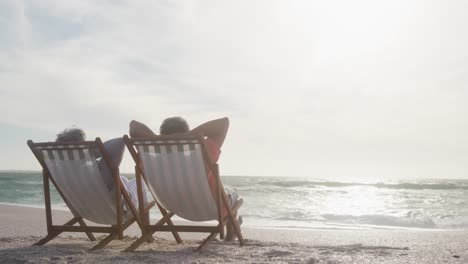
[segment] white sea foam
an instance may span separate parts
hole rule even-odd
[[[223,181],[225,185],[236,188],[245,201],[240,213],[244,216],[244,225],[286,228],[313,228],[336,229],[374,228],[391,228],[400,229],[413,228],[436,229],[468,229],[468,181],[458,180],[424,180],[408,182],[344,182],[303,179],[263,177],[224,177]],[[42,178],[40,173],[23,172],[19,173],[8,172],[0,174],[0,203],[18,204],[43,208],[43,199]],[[62,209],[66,208],[58,193],[52,188],[52,198],[53,208]],[[160,214],[156,211],[152,211],[153,217]]]

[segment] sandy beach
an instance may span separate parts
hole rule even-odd
[[[83,234],[65,233],[44,246],[31,245],[46,234],[44,209],[1,204],[0,209],[0,263],[166,263],[324,263],[468,263],[468,231],[396,230],[377,229],[355,230],[274,229],[252,228],[246,223],[242,230],[246,239],[245,247],[239,247],[237,242],[226,242],[214,240],[200,252],[193,251],[204,235],[182,233],[183,244],[177,244],[168,233],[156,233],[154,243],[146,243],[133,253],[121,252],[141,233],[136,225],[131,226],[125,233],[124,239],[111,242],[105,249],[91,252],[87,252],[97,242],[90,242]],[[67,212],[55,210],[53,214],[55,223],[63,223],[71,215]]]

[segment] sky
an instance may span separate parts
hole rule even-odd
[[[230,118],[230,127],[220,160],[221,175],[260,176],[288,176],[349,179],[362,178],[377,180],[385,179],[448,178],[468,179],[468,15],[468,1],[405,0],[383,1],[366,0],[294,1],[173,1],[87,0],[75,1],[43,0],[32,1],[2,0],[0,4],[0,161],[0,170],[40,170],[39,165],[26,145],[27,140],[54,141],[57,134],[67,127],[76,126],[85,130],[88,140],[99,136],[104,140],[128,134],[128,122],[134,119],[143,122],[157,132],[163,118],[183,115],[192,127],[211,119],[226,116]],[[133,171],[133,163],[127,151],[121,169],[124,173]]]

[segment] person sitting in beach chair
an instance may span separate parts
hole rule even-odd
[[[119,167],[122,161],[125,149],[125,144],[122,138],[115,138],[104,142],[103,144],[105,149],[109,155],[112,162],[115,167]],[[86,134],[82,129],[78,128],[67,128],[62,132],[57,135],[56,142],[62,143],[67,142],[77,142],[86,140]],[[97,159],[98,166],[101,173],[102,179],[109,191],[113,191],[115,187],[115,182],[112,176],[112,173],[110,169],[105,163],[102,157],[98,156]],[[119,176],[130,197],[134,206],[138,208],[137,189],[136,180],[132,179],[130,180],[124,176]],[[146,190],[142,189],[145,193],[144,198],[144,202],[147,203],[147,199]]]
[[[28,139],[28,145],[43,169],[44,198],[46,214],[47,236],[36,243],[36,245],[43,245],[64,232],[84,232],[91,241],[95,240],[93,233],[106,233],[110,234],[90,250],[100,249],[116,238],[122,239],[124,230],[136,221],[141,228],[149,215],[140,212],[148,212],[155,202],[148,203],[141,206],[139,214],[119,174],[119,166],[122,155],[116,155],[112,148],[116,147],[118,140],[110,140],[105,147],[99,137],[94,141],[85,141],[85,134],[81,129],[73,128],[58,134],[56,142],[43,142],[35,143]],[[62,225],[53,224],[49,182],[51,182],[71,212],[74,217]],[[84,219],[101,225],[95,226],[88,226]],[[77,222],[81,226],[74,226]]]
[[[225,140],[229,125],[229,119],[225,118],[217,119],[206,122],[191,130],[190,130],[186,121],[180,117],[170,117],[163,121],[160,127],[160,135],[203,135],[205,144],[209,155],[209,159],[214,165],[217,162],[221,153],[221,148]],[[132,120],[129,125],[130,129],[129,133],[131,138],[140,138],[157,136],[153,131],[144,124],[138,121]],[[243,201],[239,197],[237,190],[229,188],[224,188],[230,208],[232,208],[236,205],[241,205]],[[232,221],[227,221],[227,232],[225,238],[226,241],[232,241],[235,237],[234,227]],[[213,193],[217,191],[215,178],[211,170],[208,174],[209,185]],[[237,221],[239,225],[242,223],[242,218],[240,215]]]

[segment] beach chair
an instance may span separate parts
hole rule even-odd
[[[133,251],[152,236],[157,231],[167,231],[172,233],[178,243],[183,243],[178,232],[198,232],[209,233],[208,237],[197,247],[198,251],[209,241],[219,234],[221,239],[224,237],[224,227],[227,221],[232,221],[235,233],[241,246],[244,243],[239,224],[236,218],[237,211],[242,203],[241,199],[230,209],[226,195],[220,179],[218,164],[214,164],[210,161],[203,135],[182,135],[174,136],[170,135],[156,136],[149,138],[130,138],[125,134],[124,140],[135,162],[135,173],[140,182],[145,182],[162,215],[161,219],[154,224],[146,223],[143,230],[143,235],[124,251]],[[217,220],[216,225],[175,225],[170,218],[175,215],[190,221],[199,222]],[[216,193],[211,191],[208,174],[212,171],[216,187]],[[142,196],[140,191],[137,196]]]
[[[123,239],[123,231],[135,221],[143,228],[143,222],[149,221],[149,210],[155,203],[149,203],[141,208],[140,212],[146,212],[146,215],[139,213],[133,204],[119,176],[119,168],[114,167],[100,139],[96,137],[96,141],[90,141],[59,143],[35,143],[29,139],[27,143],[43,169],[43,178],[47,231],[47,236],[40,240],[34,245],[43,245],[56,237],[63,232],[84,232],[91,241],[95,241],[94,233],[105,233],[110,234],[94,246],[91,250],[101,249],[114,239]],[[72,219],[62,225],[53,224],[51,205],[49,181],[51,182],[73,215]],[[97,159],[103,159],[105,163],[111,170],[115,181],[113,191],[109,191],[101,176]],[[83,219],[99,224],[94,226],[88,226]]]

